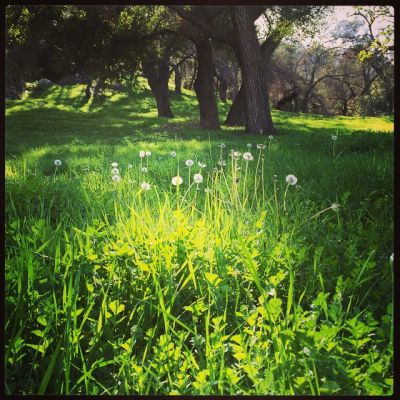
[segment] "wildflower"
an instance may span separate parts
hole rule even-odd
[[[340,205],[337,203],[332,203],[331,208],[333,211],[337,211],[339,209]]]
[[[243,158],[248,161],[254,160],[253,159],[253,157],[251,153],[249,152],[247,152],[243,154]]]
[[[391,254],[390,259],[391,263],[395,262],[394,261],[394,253],[392,253],[392,256]]]
[[[119,169],[117,168],[113,168],[111,171],[112,175],[119,175]]]
[[[118,163],[114,162],[110,165],[114,168],[118,167]]]
[[[57,166],[61,166],[62,163],[60,159],[59,161],[58,159],[54,161],[54,164]]]
[[[128,170],[129,169],[133,168],[133,165],[132,164],[128,164],[127,168],[128,166]]]
[[[268,138],[270,140],[272,140],[274,138],[273,135],[269,135]]]
[[[146,173],[148,172],[148,168],[146,167],[142,167],[141,170],[141,172]]]
[[[248,149],[252,148],[252,144],[250,143],[248,143],[247,146]]]
[[[332,135],[331,139],[333,140],[331,141],[336,141],[338,137],[336,135]]]
[[[218,146],[221,148],[225,148],[226,147],[225,143],[222,143]]]
[[[185,161],[186,166],[190,167],[194,165],[194,164],[193,160],[189,159]]]
[[[146,155],[145,151],[140,151],[139,153],[139,157],[142,158],[144,158]]]
[[[237,151],[231,151],[230,155],[235,159],[238,159],[240,157],[241,153]]]
[[[151,152],[150,151],[146,151],[145,154],[146,158],[147,157],[151,156]]]
[[[304,347],[302,351],[304,351],[302,352],[308,356],[311,354],[309,353],[311,353],[309,348],[305,347]]]
[[[194,174],[193,178],[195,183],[197,183],[197,184],[202,182],[203,180],[203,176],[200,174]]]
[[[298,181],[297,177],[291,174],[289,174],[286,178],[286,182],[290,185],[296,185],[297,181]]]
[[[267,293],[271,296],[275,296],[276,292],[275,288],[273,288]]]
[[[266,145],[261,143],[259,144],[257,144],[257,148],[261,150],[265,149],[266,147]]]
[[[207,165],[203,162],[198,162],[199,167],[201,168],[205,168],[206,166]]]
[[[112,179],[114,182],[119,182],[121,179],[122,178],[118,175],[114,175],[113,174]]]
[[[176,153],[177,152],[173,151],[170,153],[171,157],[176,157]]]
[[[174,186],[178,186],[182,184],[183,182],[183,181],[182,177],[178,176],[176,176],[172,178],[172,183]]]
[[[226,165],[226,162],[223,160],[221,159],[216,163],[221,166],[221,167]]]
[[[149,183],[145,182],[144,181],[141,185],[141,189],[146,191],[150,190],[151,186]]]

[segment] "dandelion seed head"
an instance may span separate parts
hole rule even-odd
[[[193,178],[194,182],[198,184],[202,182],[203,182],[203,176],[201,174],[197,173],[198,174],[194,174]]]
[[[114,182],[119,182],[121,179],[122,178],[118,175],[114,175],[113,174],[112,179]]]
[[[337,135],[332,135],[331,137],[332,141],[336,141],[338,139]]]
[[[185,161],[186,166],[190,167],[194,165],[194,164],[193,160],[189,159]]]
[[[305,355],[309,356],[311,352],[309,348],[305,347],[302,349],[302,350],[304,354],[307,354]]]
[[[337,203],[332,203],[331,208],[333,211],[337,211],[339,209],[340,205]]]
[[[247,146],[247,148],[250,148],[248,149],[252,148],[252,144],[250,143],[248,143]]]
[[[142,167],[141,170],[142,173],[147,173],[148,172],[148,168],[146,167]]]
[[[142,158],[144,158],[146,156],[146,152],[144,151],[140,151],[139,153],[139,157]]]
[[[269,135],[268,138],[270,140],[272,140],[274,138],[273,135]]]
[[[203,162],[198,162],[199,167],[201,168],[205,168],[206,166],[207,165]]]
[[[145,182],[143,182],[140,187],[141,187],[141,189],[146,191],[150,190],[151,186],[149,183]]]
[[[61,160],[56,159],[54,162],[55,165],[57,166],[61,166],[62,162]]]
[[[176,153],[177,152],[173,151],[170,153],[171,157],[176,157]]]
[[[133,168],[133,165],[132,164],[128,164],[127,168],[128,166],[128,170],[129,169]]]
[[[146,158],[147,157],[151,156],[151,151],[146,151],[145,154]]]
[[[117,168],[113,168],[111,171],[112,175],[119,175],[119,169]]]
[[[218,146],[221,148],[225,148],[226,147],[225,143],[222,143]]]
[[[286,182],[290,185],[296,185],[297,181],[298,181],[297,177],[291,174],[290,174],[286,176]]]
[[[178,186],[182,184],[183,182],[183,181],[182,177],[178,176],[176,176],[172,178],[172,183],[174,186]]]
[[[227,163],[223,160],[221,159],[216,163],[221,166],[225,166],[226,164]]]
[[[262,143],[258,143],[260,144],[257,144],[257,148],[261,150],[265,149],[266,147],[266,145]]]
[[[249,152],[247,152],[243,154],[243,158],[248,161],[254,160],[253,159],[253,157],[251,153]]]

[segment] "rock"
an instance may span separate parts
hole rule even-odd
[[[49,86],[54,85],[54,83],[48,79],[44,78],[43,78],[38,81],[38,86]]]

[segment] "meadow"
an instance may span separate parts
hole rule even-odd
[[[83,85],[67,87],[53,86],[28,93],[23,100],[6,101],[5,270],[5,381],[6,393],[29,394],[310,394],[389,395],[393,387],[393,118],[326,117],[272,111],[278,134],[272,138],[245,134],[243,128],[227,128],[212,132],[199,129],[196,95],[184,90],[182,96],[172,95],[173,120],[158,118],[153,98],[145,86],[135,93],[106,93],[102,98],[86,102]],[[221,123],[230,105],[219,103]]]

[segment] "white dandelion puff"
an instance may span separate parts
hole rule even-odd
[[[114,168],[118,167],[118,163],[116,162],[114,162],[110,165]]]
[[[332,135],[331,137],[332,141],[336,141],[338,139],[337,135]]]
[[[337,211],[339,209],[340,205],[337,203],[332,203],[331,208],[333,211]]]
[[[198,162],[199,167],[201,168],[205,168],[206,166],[207,165],[203,162]]]
[[[257,143],[257,148],[261,150],[262,150],[266,148],[266,145],[262,143],[258,144]]]
[[[252,144],[250,143],[248,143],[247,146],[247,148],[250,148],[248,149],[252,148]]]
[[[194,174],[193,179],[196,184],[198,184],[202,182],[203,182],[203,177],[202,175],[197,173],[198,174]]]
[[[251,153],[249,152],[247,152],[243,154],[243,158],[248,161],[254,160],[253,159],[253,157]]]
[[[55,166],[61,166],[62,165],[62,161],[57,159],[57,160],[54,161]]]
[[[173,151],[170,153],[171,157],[176,157],[176,154],[178,154],[174,151]]]
[[[142,158],[144,158],[146,156],[146,152],[144,151],[140,151],[139,153],[139,157]]]
[[[145,154],[146,158],[147,157],[151,156],[151,151],[146,151]]]
[[[127,168],[128,166],[128,170],[129,169],[133,168],[133,165],[132,164],[128,164]]]
[[[148,168],[146,167],[142,167],[141,170],[141,172],[146,173],[148,172]]]
[[[309,348],[305,347],[302,349],[302,350],[304,354],[306,354],[308,357],[311,353],[311,352]]]
[[[218,146],[221,148],[225,148],[226,147],[225,143],[222,143]]]
[[[273,135],[269,135],[268,138],[270,140],[272,140],[274,138]]]
[[[176,176],[172,178],[172,183],[174,186],[178,186],[182,184],[183,182],[183,181],[182,177],[178,176]]]
[[[271,296],[275,296],[276,292],[275,288],[273,288],[269,290],[268,294]]]
[[[226,162],[224,160],[220,159],[217,163],[220,167],[221,165],[221,167],[226,165]]]
[[[143,182],[140,187],[141,187],[141,189],[146,191],[150,190],[151,186],[149,183],[145,182]]]
[[[119,175],[119,169],[117,168],[113,168],[111,171],[112,175]]]
[[[297,177],[291,174],[290,174],[286,176],[286,182],[290,185],[296,185],[297,181],[298,181]]]
[[[121,179],[122,178],[118,175],[114,175],[113,174],[112,179],[114,182],[119,182]]]
[[[185,161],[186,166],[190,167],[194,165],[194,164],[193,160],[189,159]]]

